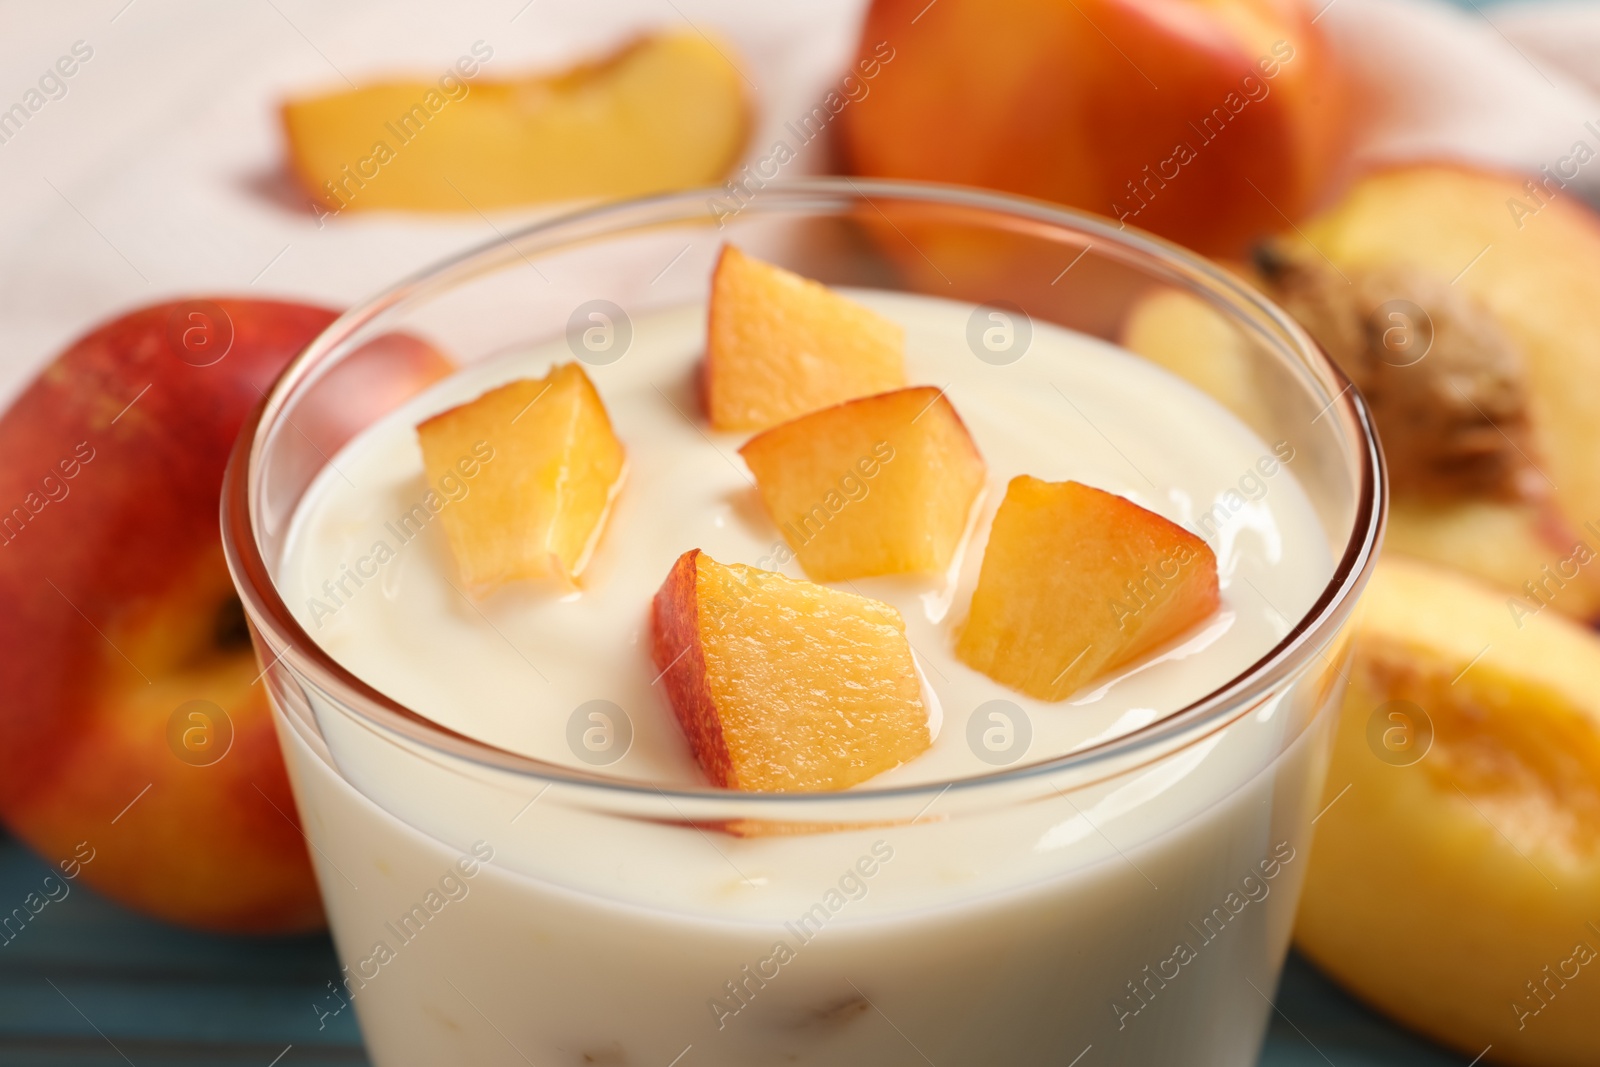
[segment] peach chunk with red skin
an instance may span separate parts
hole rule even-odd
[[[713,429],[732,431],[765,429],[803,414],[851,399],[905,386],[903,328],[814,281],[749,256],[730,244],[724,247],[714,271],[709,309],[704,389],[707,413]]]
[[[994,520],[968,618],[956,643],[957,658],[1002,684],[1042,700],[1059,701],[1094,680],[1159,648],[1214,613],[1219,603],[1216,557],[1205,541],[1168,520],[1120,496],[1073,482],[1051,483],[1024,475],[1013,480]]]
[[[927,715],[901,616],[893,607],[871,599],[746,566],[720,564],[696,549],[681,555],[653,600],[653,656],[664,690],[700,766],[715,786],[746,791],[827,791],[848,788],[917,756],[931,744]]]
[[[889,574],[945,572],[961,543],[973,506],[985,484],[986,466],[963,422],[941,390],[931,387],[914,387],[847,402],[805,415],[759,434],[739,450],[755,476],[765,507],[809,577],[821,582]]]
[[[576,582],[597,543],[624,472],[625,454],[596,390],[580,366],[570,363],[554,367],[545,378],[516,380],[422,422],[417,429],[428,481],[447,502],[439,514],[464,584],[479,594],[513,580],[555,577],[569,584]],[[469,462],[478,468],[469,476],[462,465]]]

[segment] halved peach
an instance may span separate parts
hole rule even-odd
[[[848,788],[917,756],[931,744],[926,712],[901,616],[891,605],[751,567],[721,564],[693,549],[679,558],[653,601],[653,657],[674,712],[702,769],[716,786],[747,791],[826,791]]]
[[[1216,557],[1205,541],[1166,519],[1119,496],[1074,482],[1050,483],[1028,476],[1014,478],[994,519],[969,615],[956,643],[957,657],[1004,685],[1043,700],[1062,700],[1085,684],[1156,649],[1212,614],[1220,604]]]
[[[705,376],[706,407],[713,428],[721,430],[762,430],[824,406],[905,386],[903,328],[812,280],[748,256],[732,245],[724,246],[713,274],[709,314]]]
[[[1578,1067],[1595,1063],[1600,1049],[1600,791],[1600,637],[1553,611],[1533,615],[1509,606],[1504,592],[1441,568],[1398,558],[1379,563],[1360,605],[1345,696],[1295,929],[1296,943],[1317,965],[1374,1008],[1461,1051],[1463,1064],[1492,1045],[1488,1060],[1525,1067]]]
[[[986,466],[962,420],[941,390],[931,387],[914,387],[847,402],[791,420],[755,436],[740,451],[755,476],[764,505],[809,577],[822,582],[896,573],[940,573],[947,569],[961,541],[973,506],[985,482]]]
[[[570,583],[577,580],[597,543],[623,474],[625,457],[600,398],[582,368],[572,362],[554,367],[546,378],[517,380],[424,421],[417,428],[427,477],[440,504],[439,512],[463,582],[481,593],[513,580],[554,576]]]
[[[680,32],[645,38],[608,57],[555,74],[499,80],[463,80],[478,70],[478,60],[465,58],[435,83],[399,80],[286,102],[282,111],[291,171],[327,212],[380,208],[464,212],[534,202],[605,196],[622,197],[697,186],[720,180],[737,160],[748,133],[749,117],[741,76],[721,48],[696,32]]]

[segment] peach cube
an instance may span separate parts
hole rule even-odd
[[[931,744],[926,712],[901,616],[891,605],[748,566],[720,564],[696,549],[681,555],[653,601],[653,656],[671,706],[703,771],[716,786],[747,791],[827,791],[848,788],[917,756]]]
[[[1002,684],[1042,700],[1061,700],[1090,682],[1162,646],[1213,613],[1220,603],[1215,553],[1198,536],[1124,498],[1074,482],[1051,483],[1023,475],[1012,480],[994,520],[968,618],[956,643],[957,658]]]
[[[581,366],[571,363],[555,366],[545,378],[517,380],[424,421],[417,428],[428,482],[445,502],[440,515],[463,582],[475,592],[485,592],[513,580],[555,576],[570,584],[577,580],[595,547],[623,475],[625,454],[599,397]]]
[[[731,245],[723,248],[713,275],[706,350],[705,399],[711,426],[719,430],[761,430],[825,406],[905,386],[903,328],[816,282],[748,256]]]
[[[966,529],[971,510],[984,486],[987,468],[963,422],[941,390],[931,387],[913,387],[850,401],[796,418],[757,435],[740,450],[756,479],[766,509],[810,578],[832,582],[893,573],[942,573],[949,567]]]

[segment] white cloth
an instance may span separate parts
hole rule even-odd
[[[1422,158],[1462,159],[1525,172],[1559,164],[1580,140],[1600,155],[1600,3],[1567,1],[1458,7],[1436,0],[1334,0],[1318,20],[1353,72],[1369,123],[1361,131],[1355,151],[1360,164]],[[1574,185],[1592,201],[1600,200],[1600,161],[1580,168]]]
[[[727,40],[745,61],[761,118],[749,150],[752,162],[768,152],[784,123],[806,113],[840,77],[852,54],[866,0],[477,0],[440,5],[426,0],[296,0],[220,5],[198,0],[99,0],[94,4],[32,4],[11,10],[0,43],[0,111],[12,105],[81,40],[94,54],[0,151],[0,404],[8,400],[60,347],[94,323],[134,305],[194,292],[256,293],[347,305],[448,254],[495,236],[478,217],[354,216],[320,229],[307,213],[285,208],[271,178],[282,159],[275,105],[285,94],[401,70],[441,70],[480,39],[495,49],[487,73],[556,65],[602,51],[645,29],[686,22]],[[1600,140],[1584,123],[1600,124],[1600,0],[1524,0],[1472,10],[1431,0],[1334,0],[1319,20],[1351,62],[1375,118],[1357,148],[1365,161],[1444,155],[1528,169],[1558,162],[1578,139]],[[822,169],[821,153],[808,149],[784,175]],[[1580,175],[1592,194],[1600,185],[1599,161]],[[503,228],[535,214],[521,211],[496,222]]]

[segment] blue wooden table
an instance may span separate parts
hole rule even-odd
[[[321,1030],[313,1007],[339,969],[326,936],[263,941],[185,932],[133,914],[74,883],[69,896],[47,906],[0,950],[0,1067],[159,1067],[202,1064],[232,1067],[327,1067],[367,1063],[352,1013],[332,1017]],[[1297,957],[1287,969],[1260,1067],[1461,1067],[1466,1061],[1398,1030],[1345,996]],[[12,840],[0,840],[0,910],[7,912],[37,890],[49,869]]]

